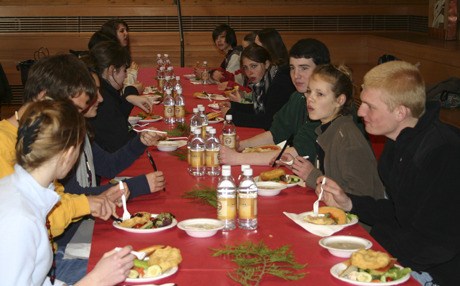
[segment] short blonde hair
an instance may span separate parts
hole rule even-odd
[[[19,124],[18,134],[16,146],[16,157],[17,163],[29,172],[35,169],[56,155],[67,150],[72,146],[77,147],[82,143],[85,137],[86,131],[85,119],[70,100],[46,100],[30,103],[21,117]]]
[[[426,96],[424,79],[417,67],[409,63],[402,61],[391,61],[379,65],[370,70],[364,77],[363,88],[373,88],[381,90],[386,96],[382,100],[392,112],[396,106],[401,105],[405,106],[410,109],[413,117],[418,118],[424,113],[425,109]]]

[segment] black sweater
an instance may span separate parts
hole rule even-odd
[[[439,103],[432,102],[427,104],[427,109],[414,128],[405,128],[394,141],[388,139],[379,162],[379,173],[386,188],[389,199],[376,201],[368,197],[351,196],[353,204],[352,212],[357,214],[362,221],[373,226],[371,235],[402,264],[418,271],[425,271],[431,274],[435,281],[441,285],[460,285],[460,229],[458,221],[458,210],[460,203],[460,131],[452,126],[444,124],[439,121]]]

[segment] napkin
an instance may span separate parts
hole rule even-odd
[[[318,225],[306,222],[302,219],[308,214],[312,212],[309,212],[298,214],[283,212],[286,216],[292,220],[297,224],[309,232],[315,235],[323,237],[329,236],[345,228],[345,227],[350,225],[351,224],[343,225]]]

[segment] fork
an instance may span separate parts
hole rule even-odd
[[[141,252],[132,250],[132,251],[129,252],[134,255],[139,260],[143,260],[145,258],[146,254],[145,252]],[[115,250],[116,251],[118,252],[119,251],[123,248],[120,247],[116,247]]]
[[[313,207],[313,214],[314,216],[318,216],[319,208],[319,203],[322,198],[324,190],[323,187],[325,185],[326,181],[326,177],[324,176],[321,183],[320,188],[321,190],[317,200],[314,202]]]
[[[121,197],[123,208],[123,212],[122,219],[123,221],[127,220],[131,218],[131,214],[128,212],[126,204],[126,197],[124,191],[124,185],[122,181],[120,181],[119,184],[120,190],[124,192],[123,193]]]

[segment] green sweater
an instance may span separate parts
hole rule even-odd
[[[273,122],[270,131],[273,137],[274,143],[277,144],[287,139],[292,135],[294,135],[293,144],[297,152],[301,156],[309,156],[312,161],[316,156],[315,142],[317,137],[315,130],[320,124],[320,121],[311,121],[308,116],[306,106],[306,99],[303,93],[295,92],[291,95],[289,100],[274,116]]]

